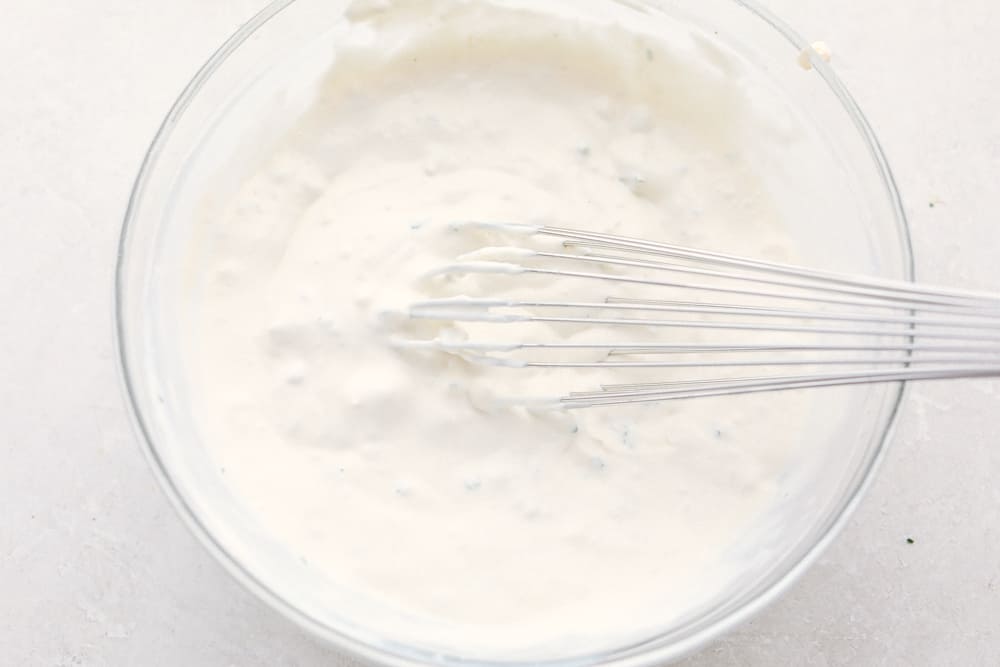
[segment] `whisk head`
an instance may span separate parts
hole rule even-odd
[[[499,367],[582,371],[592,386],[567,387],[552,398],[555,405],[572,408],[865,383],[1000,375],[1000,297],[967,291],[924,287],[906,282],[842,274],[651,241],[559,227],[482,223],[452,224],[451,231],[484,243],[431,273],[426,279],[450,286],[451,295],[410,304],[406,313],[413,322],[435,323],[423,333],[395,340],[399,346],[459,356],[470,363]],[[469,334],[460,336],[448,323],[462,323]]]

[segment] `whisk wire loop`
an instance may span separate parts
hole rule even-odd
[[[620,341],[583,339],[547,340],[403,340],[400,345],[455,354],[475,363],[516,368],[609,370],[644,369],[667,372],[709,372],[710,376],[600,385],[592,390],[567,392],[555,402],[569,409],[680,399],[876,383],[1000,376],[1000,295],[833,272],[650,241],[562,227],[467,223],[471,227],[510,233],[513,237],[557,240],[561,251],[518,246],[485,247],[439,270],[434,276],[452,278],[470,274],[532,275],[560,281],[574,281],[588,295],[596,283],[603,287],[599,297],[574,300],[458,297],[428,300],[410,305],[407,315],[414,320],[479,323],[500,326],[518,323],[643,333]],[[745,368],[770,368],[773,374],[747,377],[735,373]],[[792,375],[781,369],[798,367],[803,371]],[[718,340],[717,336],[736,336],[733,340]],[[686,332],[695,340],[679,339]]]

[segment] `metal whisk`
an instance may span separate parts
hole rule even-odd
[[[490,338],[465,340],[445,336],[405,341],[404,345],[448,352],[476,363],[505,367],[551,369],[579,368],[606,371],[609,378],[642,370],[644,379],[626,384],[602,381],[589,388],[570,388],[555,400],[569,408],[883,382],[1000,376],[1000,296],[822,271],[644,240],[557,227],[468,223],[456,226],[525,241],[514,245],[489,246],[465,255],[435,273],[438,279],[458,280],[483,274],[504,275],[515,285],[529,276],[576,283],[573,293],[598,294],[581,300],[458,297],[429,300],[410,305],[409,317],[419,321],[464,322]],[[562,338],[510,341],[491,334],[506,324],[529,322],[564,330]],[[581,328],[610,338],[597,340],[573,335]],[[547,241],[543,250],[525,247],[530,239]],[[640,341],[628,332],[643,332]]]

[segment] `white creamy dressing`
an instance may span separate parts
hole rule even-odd
[[[812,60],[814,54],[825,62],[829,63],[832,60],[833,54],[831,49],[827,43],[822,41],[817,41],[810,44],[810,46],[801,51],[798,62],[800,66],[807,71],[813,69],[813,64]]]
[[[800,452],[810,397],[786,394],[567,411],[499,407],[496,398],[553,395],[653,375],[483,366],[443,352],[400,350],[388,342],[396,335],[518,341],[603,341],[622,337],[618,329],[530,324],[402,322],[386,313],[414,301],[447,297],[601,299],[609,286],[537,276],[470,275],[450,280],[423,276],[467,253],[493,245],[546,246],[493,230],[452,229],[450,222],[472,220],[547,223],[668,241],[779,260],[796,256],[779,214],[740,148],[767,124],[750,111],[739,85],[739,63],[697,39],[672,45],[616,28],[593,26],[477,3],[356,3],[355,25],[380,39],[343,49],[311,108],[241,189],[222,218],[202,222],[190,258],[191,307],[183,314],[198,430],[230,486],[272,536],[337,585],[385,607],[377,633],[407,639],[407,618],[421,621],[421,640],[501,649],[562,644],[577,649],[643,637],[703,604],[726,582],[762,513],[781,493],[780,479]],[[664,341],[673,333],[639,327],[629,338]],[[639,288],[623,286],[614,293],[626,297]]]

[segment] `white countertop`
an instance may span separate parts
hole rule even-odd
[[[162,115],[192,73],[234,29],[266,0],[46,0],[0,3],[0,230],[0,553],[0,665],[66,665],[221,666],[336,665],[347,662],[245,593],[189,534],[160,491],[130,430],[116,380],[112,346],[112,272],[120,221],[135,172]],[[752,621],[683,664],[687,667],[802,665],[996,665],[1000,650],[1000,382],[966,382],[918,386],[910,395],[892,449],[867,499],[834,545],[788,594]],[[927,281],[1000,290],[1000,5],[994,0],[771,0],[770,5],[809,38],[826,40],[836,52],[834,65],[865,109],[894,166],[912,224],[920,277]]]

